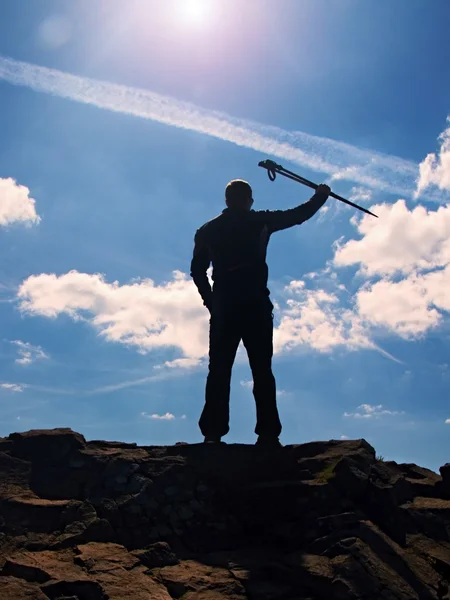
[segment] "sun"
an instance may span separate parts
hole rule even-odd
[[[180,16],[185,24],[200,25],[206,22],[211,14],[211,7],[212,3],[211,0],[181,0],[180,5]]]

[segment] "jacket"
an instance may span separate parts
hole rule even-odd
[[[204,305],[211,311],[213,297],[220,295],[221,299],[235,300],[239,299],[252,301],[262,297],[267,297],[270,293],[267,287],[268,279],[268,267],[266,261],[267,248],[272,233],[298,225],[312,217],[326,201],[327,197],[316,193],[309,201],[292,209],[272,211],[268,210],[254,211],[227,208],[218,216],[200,227],[195,234],[193,258],[191,264],[191,276],[203,300]],[[212,278],[214,287],[211,288],[207,273],[211,263],[213,267]]]

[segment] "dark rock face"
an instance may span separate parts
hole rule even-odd
[[[176,597],[185,600],[323,600],[421,600],[449,598],[450,562],[450,464],[441,468],[441,476],[416,466],[377,461],[372,447],[363,440],[318,442],[271,451],[251,446],[178,445],[171,447],[138,447],[132,444],[85,441],[84,437],[67,429],[13,434],[0,442],[0,600],[169,600]]]

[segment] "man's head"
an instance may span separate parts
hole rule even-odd
[[[238,179],[229,182],[226,188],[225,193],[226,203],[229,208],[249,211],[253,204],[252,189],[248,182]]]

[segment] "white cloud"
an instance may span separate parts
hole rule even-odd
[[[366,163],[353,164],[349,163],[341,168],[329,174],[331,175],[331,181],[340,181],[344,180],[353,181],[377,189],[382,189],[379,184],[380,184],[378,178],[381,174],[377,172],[381,165],[377,165],[377,161],[373,160],[372,164]],[[395,194],[400,192],[399,188],[395,188]],[[389,191],[386,187],[383,191]],[[349,158],[351,161],[352,157],[350,154]]]
[[[26,187],[18,184],[12,178],[0,179],[0,226],[7,226],[16,223],[23,223],[29,225],[40,223],[40,217],[36,214],[35,200],[29,196],[30,190]]]
[[[197,367],[201,365],[201,360],[194,358],[181,358],[171,361],[166,361],[164,364],[165,367],[173,369],[192,369]]]
[[[95,328],[107,341],[122,343],[136,348],[144,353],[154,348],[167,347],[176,347],[189,359],[199,359],[208,352],[208,324],[207,313],[202,304],[196,288],[186,275],[176,271],[171,281],[158,285],[149,279],[122,285],[117,282],[107,283],[101,274],[89,274],[72,271],[63,275],[43,274],[32,276],[24,281],[18,291],[19,308],[23,313],[54,318],[64,313],[75,320],[83,320]]]
[[[44,351],[41,346],[33,346],[32,344],[18,340],[10,342],[18,348],[18,358],[14,361],[18,364],[25,366],[29,365],[38,360],[48,359],[49,357]]]
[[[406,339],[414,339],[439,326],[450,310],[450,298],[446,290],[450,289],[450,205],[440,207],[433,212],[420,205],[409,211],[404,201],[400,200],[392,205],[383,205],[376,207],[380,216],[379,221],[364,217],[360,220],[352,219],[362,239],[349,241],[337,246],[333,263],[338,267],[356,265],[360,268],[360,275],[369,279],[355,294],[355,312],[367,327],[381,327]],[[370,280],[381,277],[379,281]]]
[[[392,205],[384,204],[373,207],[379,215],[379,220],[366,215],[360,220],[351,219],[362,239],[349,241],[337,246],[333,262],[338,267],[358,265],[365,276],[384,275],[392,275],[399,273],[407,274],[419,269],[425,270],[444,266],[450,263],[450,205],[439,207],[436,211],[427,210],[423,205],[416,206],[413,210],[409,210],[404,200],[399,200]]]
[[[342,435],[341,434],[340,439],[344,441],[344,440],[348,440],[349,438],[350,437],[346,435]]]
[[[286,301],[287,307],[281,311],[280,323],[274,333],[274,347],[276,352],[288,350],[298,346],[306,345],[322,352],[328,352],[338,346],[346,347],[350,349],[365,348],[373,348],[374,344],[370,340],[358,315],[353,310],[341,307],[339,297],[334,293],[329,293],[322,289],[313,290],[307,289],[303,281],[293,281],[285,290],[294,296]]]
[[[445,424],[450,424],[450,418],[448,419],[446,419]]]
[[[357,186],[352,188],[348,199],[355,203],[359,202],[366,203],[370,202],[372,198],[372,191],[366,188]]]
[[[278,158],[284,159],[332,176],[336,179],[353,181],[359,184],[402,195],[413,195],[420,169],[417,164],[394,156],[383,154],[360,148],[342,142],[297,131],[293,132],[237,118],[145,90],[105,82],[73,75],[59,71],[3,57],[0,61],[0,78],[10,83],[104,109],[134,116],[201,133]],[[436,190],[432,190],[427,196],[441,202],[443,194]]]
[[[242,380],[241,382],[240,380],[240,385],[245,388],[250,389],[254,388],[253,387],[253,380]]]
[[[440,324],[443,318],[450,310],[450,297],[447,292],[450,287],[450,266],[443,270],[421,275],[412,275],[407,278],[397,282],[383,280],[360,290],[356,296],[359,315],[369,323],[376,326],[382,326],[406,339],[412,339],[423,335]]]
[[[395,416],[404,414],[404,411],[392,411],[384,408],[383,405],[377,405],[363,404],[358,406],[355,412],[349,413],[345,412],[343,416],[348,418],[367,419],[378,419],[385,416]]]
[[[23,392],[25,388],[25,386],[20,384],[6,383],[0,383],[0,388],[3,389],[16,393]]]
[[[168,412],[168,413],[162,415],[156,414],[150,414],[142,411],[141,416],[147,419],[156,420],[165,420],[169,421],[171,420],[175,420],[176,417],[172,414]]]
[[[440,148],[437,154],[433,153],[428,154],[424,160],[420,165],[419,170],[419,176],[417,184],[416,198],[430,186],[436,186],[443,190],[450,190],[450,126],[439,136]],[[446,120],[450,123],[450,117]]]

